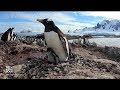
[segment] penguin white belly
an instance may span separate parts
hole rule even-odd
[[[13,41],[14,37],[13,36],[13,32],[12,30],[10,37],[11,37],[10,41]]]
[[[57,33],[53,31],[49,32],[45,32],[44,34],[46,42],[48,47],[54,50],[55,53],[59,56],[60,60],[60,61],[64,61],[68,58],[67,57],[65,53],[65,51],[62,44],[60,39]]]
[[[10,41],[11,37],[9,32],[8,35],[7,41]]]

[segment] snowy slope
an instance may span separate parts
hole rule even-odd
[[[86,27],[81,30],[73,30],[75,31],[68,33],[71,34],[69,33],[80,35],[88,34],[97,35],[120,35],[120,20],[115,20],[117,19],[113,20],[103,20],[103,21],[99,23],[98,22],[96,26],[88,28]]]

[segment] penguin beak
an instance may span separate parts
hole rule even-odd
[[[37,19],[37,21],[42,23],[43,21],[43,19]]]

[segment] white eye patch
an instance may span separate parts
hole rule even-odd
[[[48,19],[47,21],[52,21],[52,19]]]

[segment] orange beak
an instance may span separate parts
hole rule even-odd
[[[36,20],[42,23],[43,21],[43,19],[38,19]]]

